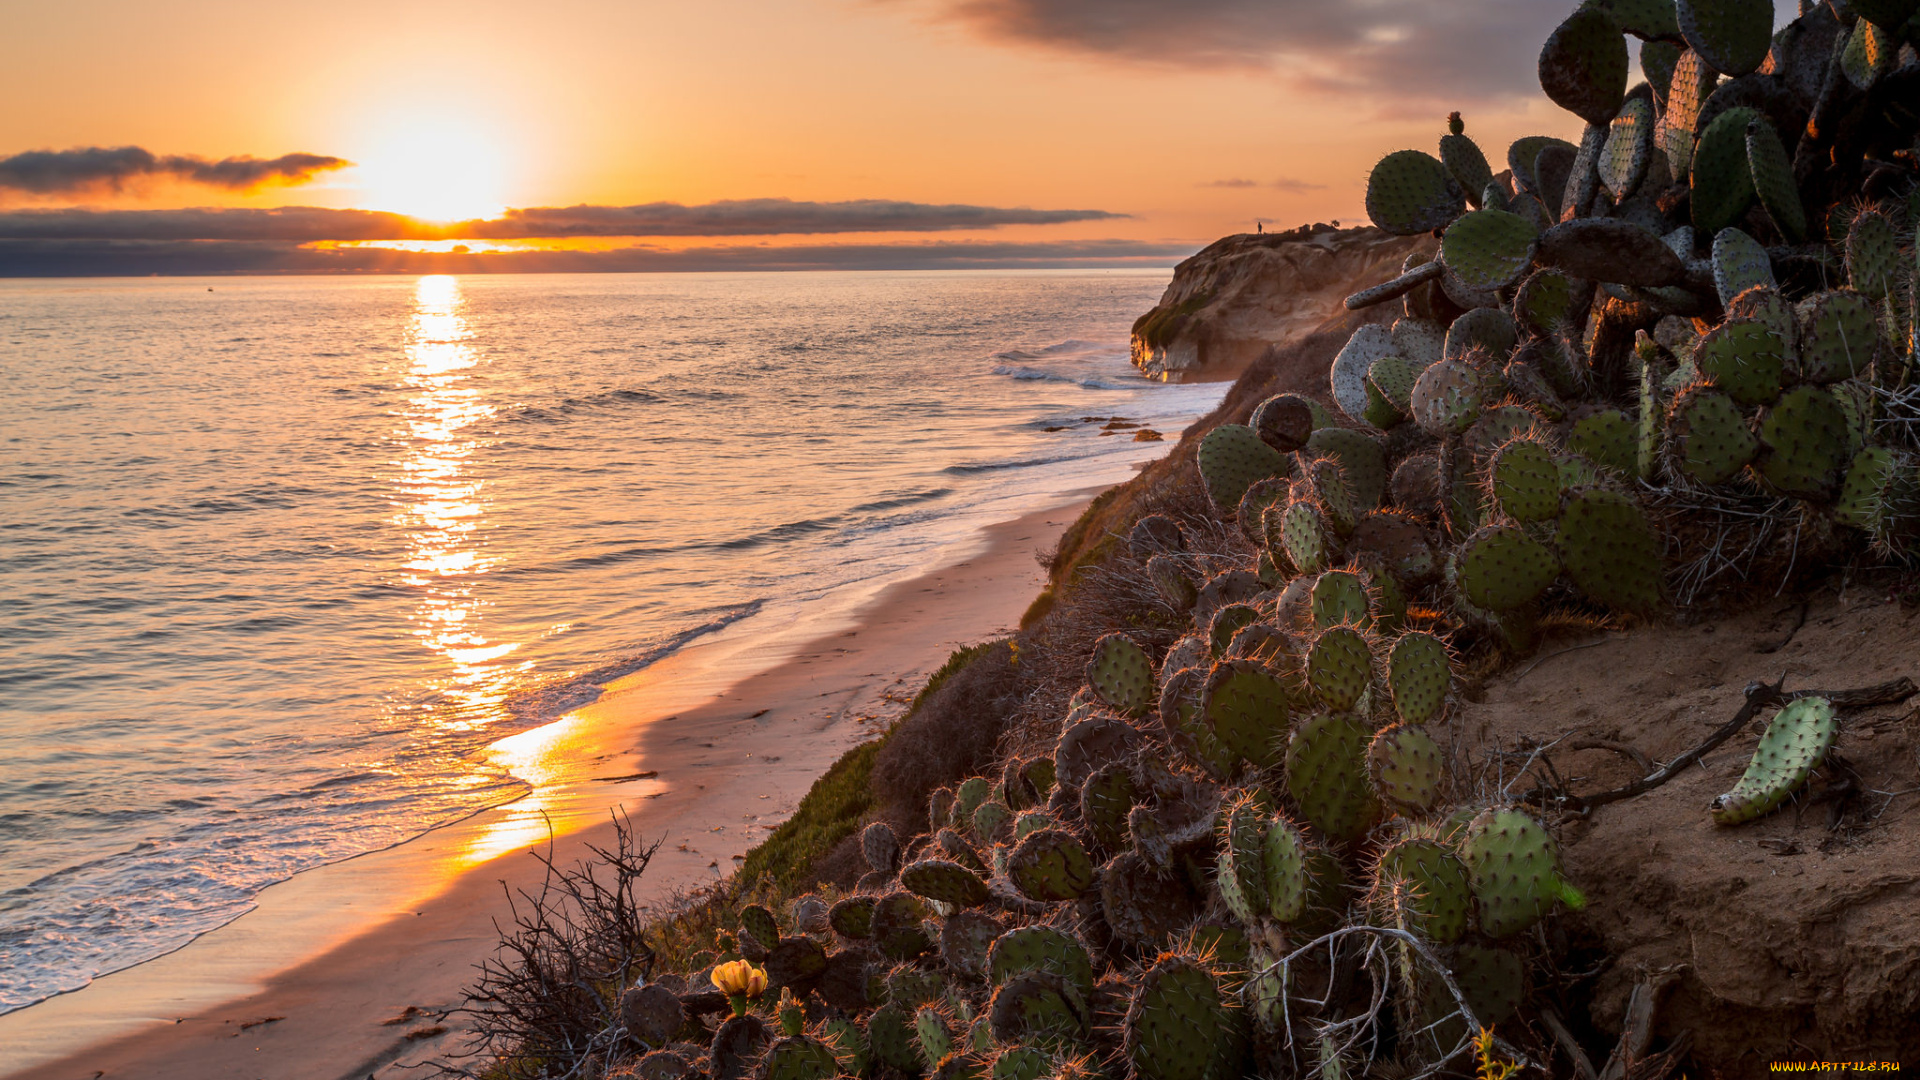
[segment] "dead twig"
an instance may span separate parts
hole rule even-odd
[[[1587,739],[1568,744],[1569,750],[1582,750],[1593,749],[1609,751],[1629,758],[1645,771],[1652,772],[1655,767],[1650,757],[1633,745],[1610,740],[1598,739]]]
[[[1783,706],[1796,699],[1815,696],[1827,698],[1837,710],[1896,703],[1920,693],[1920,689],[1907,677],[1863,688],[1839,691],[1804,690],[1788,693],[1783,691],[1785,676],[1773,685],[1755,681],[1745,688],[1745,702],[1735,716],[1701,743],[1647,776],[1619,788],[1589,796],[1569,795],[1559,803],[1564,809],[1581,812],[1643,794],[1666,783],[1753,722],[1764,708]]]

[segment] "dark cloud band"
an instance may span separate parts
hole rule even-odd
[[[26,209],[0,213],[0,238],[56,240],[210,240],[308,242],[332,240],[489,240],[601,237],[682,237],[945,231],[1110,220],[1126,216],[1102,210],[1043,210],[869,200],[838,202],[803,202],[781,199],[754,199],[688,205],[662,202],[629,207],[583,206],[510,210],[500,218],[440,225],[384,212],[298,207],[271,209],[200,208],[165,210]]]
[[[0,158],[0,188],[54,195],[105,189],[118,191],[132,184],[155,179],[168,179],[238,192],[272,184],[296,184],[308,182],[320,173],[349,166],[351,162],[341,158],[300,152],[271,159],[238,156],[217,160],[188,155],[160,156],[136,145],[110,148],[92,147],[59,151],[35,150]]]

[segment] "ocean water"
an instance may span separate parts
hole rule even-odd
[[[1137,378],[1125,358],[1128,326],[1163,291],[1166,271],[0,281],[0,892],[0,1013],[168,951],[248,910],[260,889],[307,868],[390,845],[529,789],[482,758],[486,744],[594,700],[600,685],[740,620],[791,620],[849,590],[908,575],[977,528],[1125,478],[1219,399],[1222,385],[1164,386]],[[1151,425],[1169,441],[1135,443],[1110,417]]]

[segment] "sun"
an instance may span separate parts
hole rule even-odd
[[[506,157],[494,133],[472,119],[442,116],[390,117],[365,151],[358,156],[357,186],[364,192],[364,208],[393,212],[439,223],[497,216],[505,210]]]

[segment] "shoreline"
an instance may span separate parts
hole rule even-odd
[[[877,734],[953,649],[1012,628],[1046,577],[1032,556],[1055,542],[1095,494],[1087,490],[1066,502],[982,527],[960,561],[878,587],[838,612],[766,632],[725,632],[607,685],[598,700],[550,724],[497,741],[489,754],[535,785],[530,795],[447,824],[396,846],[309,870],[262,891],[254,910],[170,953],[0,1017],[0,1042],[13,1050],[3,1076],[27,1078],[152,1077],[156,1078],[410,1076],[403,1066],[444,1054],[461,1030],[440,1020],[498,941],[493,920],[507,917],[503,885],[537,886],[540,866],[526,851],[546,844],[551,827],[556,862],[570,863],[613,836],[605,816],[624,808],[639,839],[664,841],[647,875],[649,898],[716,881],[794,809],[813,781],[847,749]]]

